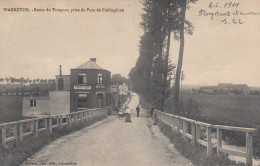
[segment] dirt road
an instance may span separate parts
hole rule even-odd
[[[157,126],[151,125],[150,119],[147,119],[147,112],[141,108],[140,117],[136,117],[136,113],[135,109],[139,101],[138,95],[134,94],[132,99],[129,104],[131,111],[131,115],[132,123],[126,123],[123,118],[111,117],[83,129],[61,138],[53,142],[34,155],[31,159],[24,163],[23,165],[68,165],[91,166],[173,166],[192,165],[192,163],[181,155],[161,132]]]

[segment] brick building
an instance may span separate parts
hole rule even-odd
[[[71,111],[76,111],[81,109],[92,108],[103,107],[112,105],[111,104],[111,94],[110,90],[111,80],[111,72],[102,68],[98,65],[96,63],[96,58],[92,58],[87,62],[73,69],[71,69],[70,80],[70,101]]]

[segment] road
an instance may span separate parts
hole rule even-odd
[[[83,129],[58,139],[43,148],[30,159],[21,165],[68,165],[91,166],[175,166],[192,165],[192,163],[177,151],[174,146],[170,143],[169,139],[162,134],[156,125],[152,125],[150,120],[147,117],[147,112],[141,107],[140,117],[136,117],[136,113],[135,109],[139,101],[138,95],[134,94],[128,106],[131,108],[131,115],[132,123],[126,123],[123,118],[112,116]]]

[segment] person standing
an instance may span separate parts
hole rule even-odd
[[[140,110],[140,106],[139,105],[136,107],[137,117],[139,117]]]
[[[130,112],[131,112],[130,108],[127,106],[126,105],[125,116],[125,122],[131,122]]]

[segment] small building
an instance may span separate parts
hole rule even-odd
[[[200,87],[199,91],[200,93],[213,94],[216,90],[216,86],[202,86],[204,87]]]
[[[23,99],[23,103],[22,105],[23,109],[22,116],[25,117],[37,117],[47,115],[45,116],[50,115],[50,102],[49,97],[28,97]]]
[[[53,91],[49,92],[50,104],[50,115],[66,114],[70,113],[70,91],[62,90],[58,91]]]
[[[50,91],[48,97],[42,97],[38,96],[36,97],[32,97],[24,98],[23,101],[22,105],[23,109],[22,114],[23,117],[39,117],[43,116],[52,115],[66,114],[70,113],[70,91]]]

